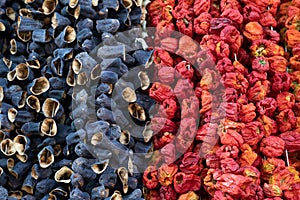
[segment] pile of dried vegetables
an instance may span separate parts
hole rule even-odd
[[[148,25],[157,27],[153,43],[154,51],[154,62],[155,80],[148,94],[157,101],[160,106],[158,112],[154,117],[154,146],[157,151],[144,174],[143,179],[147,192],[146,199],[211,199],[215,200],[232,199],[300,199],[299,156],[300,117],[299,112],[299,49],[300,36],[299,27],[300,5],[298,1],[286,1],[210,0],[156,0],[148,5]],[[184,34],[178,36],[176,30]],[[191,95],[190,88],[194,91]]]
[[[126,0],[0,0],[0,100],[1,104],[0,121],[0,200],[12,199],[35,200],[65,199],[76,200],[123,199],[128,200],[157,199],[186,200],[209,199],[218,200],[241,199],[250,200],[255,199],[300,200],[300,141],[300,34],[299,30],[300,4],[297,0],[290,1],[206,0],[156,0],[152,1]]]

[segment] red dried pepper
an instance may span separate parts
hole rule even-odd
[[[273,26],[271,27],[275,27],[277,26],[277,22],[276,20],[270,12],[264,12],[260,14],[262,15],[261,16],[259,22],[262,26],[268,27]]]
[[[181,118],[185,118],[188,117],[192,118],[197,119],[198,115],[199,105],[199,101],[197,97],[195,96],[191,96],[190,98],[186,99],[183,100],[181,106]]]
[[[282,111],[276,116],[276,122],[277,120],[278,127],[281,132],[285,132],[293,129],[296,125],[296,121],[297,121],[293,111],[291,109],[287,109]]]
[[[234,131],[235,130],[228,129],[226,132],[221,134],[221,143],[224,145],[231,145],[240,147],[244,142],[244,141],[242,137],[238,132]]]
[[[221,159],[230,158],[237,158],[238,156],[239,150],[237,146],[223,145],[216,151],[216,155]]]
[[[151,128],[154,133],[155,134],[168,132],[171,133],[175,133],[177,129],[175,123],[170,120],[166,118],[158,117],[153,117],[151,121]]]
[[[176,84],[174,88],[174,92],[176,96],[177,99],[182,100],[190,97],[193,96],[193,92],[194,84],[191,80],[185,79],[179,79]]]
[[[257,82],[259,81],[263,81],[267,80],[267,73],[265,72],[261,73],[257,71],[252,71],[249,75],[248,73],[247,79],[251,86],[252,86]]]
[[[158,173],[155,167],[154,166],[150,166],[144,171],[143,178],[143,183],[147,188],[152,189],[156,188],[158,185],[159,184],[158,179],[157,177]]]
[[[258,19],[262,18],[260,16],[260,11],[256,6],[252,5],[248,5],[250,4],[246,5],[243,9],[243,16],[245,21],[252,22],[256,22],[260,20]]]
[[[170,119],[174,118],[175,115],[177,110],[177,104],[175,100],[173,99],[165,99],[162,104],[163,105],[160,105],[159,111],[161,116]]]
[[[237,10],[233,8],[230,8],[226,9],[222,12],[221,17],[223,17],[227,18],[240,25],[243,23],[243,17],[241,13]]]
[[[219,81],[221,77],[220,76],[218,73],[213,70],[206,68],[202,73],[202,77],[200,81],[200,87],[205,90],[212,90],[216,89],[220,85]]]
[[[273,72],[282,72],[282,73],[286,72],[286,67],[287,69],[288,62],[284,57],[280,56],[275,56],[268,58],[268,60],[270,64],[270,70]]]
[[[215,180],[217,180],[215,187],[218,190],[220,190],[227,193],[231,196],[235,198],[241,198],[245,196],[246,196],[244,189],[248,186],[248,184],[252,182],[252,179],[250,178],[239,175],[232,174],[226,173],[227,174],[223,174]]]
[[[209,91],[205,90],[203,90],[201,96],[201,103],[202,107],[200,111],[200,115],[201,114],[208,112],[210,109],[211,111],[212,106],[212,102],[213,98],[211,93]]]
[[[226,88],[222,97],[223,101],[228,102],[235,102],[237,100],[238,96],[237,91],[233,88]]]
[[[263,190],[264,190],[264,194],[268,197],[281,197],[283,194],[282,190],[276,185],[275,185],[264,183]]]
[[[257,22],[250,22],[245,25],[245,32],[244,30],[243,35],[251,41],[262,39],[263,39],[263,29],[261,25]]]
[[[248,144],[243,144],[241,148],[242,153],[243,152],[239,160],[239,162],[241,166],[242,167],[246,166],[250,166],[254,163],[258,156],[252,149]]]
[[[242,41],[242,37],[237,29],[233,26],[227,26],[222,30],[220,34],[220,38],[230,45],[230,48],[232,52],[237,53],[240,47],[241,47]]]
[[[163,186],[168,186],[172,184],[173,182],[173,178],[176,173],[177,173],[178,169],[177,165],[173,164],[167,165],[168,164],[163,164],[158,170],[158,177],[159,183]]]
[[[242,129],[241,134],[245,142],[246,143],[252,146],[258,144],[259,141],[263,138],[264,134],[264,128],[262,124],[260,122],[256,121],[251,121],[253,122],[246,123],[245,127],[246,128]]]
[[[194,192],[192,191],[187,192],[189,193],[181,194],[178,199],[179,200],[199,200],[199,196]]]
[[[273,76],[271,89],[275,92],[281,92],[288,91],[290,88],[291,83],[291,79],[290,74],[285,72],[283,73],[274,72],[276,73]]]
[[[267,79],[266,81],[257,81],[253,86],[248,89],[247,96],[249,100],[254,102],[259,101],[265,99],[265,98],[269,92],[270,88],[270,83]]]
[[[280,111],[287,109],[292,109],[294,107],[295,103],[295,97],[292,93],[286,92],[281,92],[283,93],[279,93],[276,98],[277,103],[278,107],[277,107],[279,112]]]
[[[284,192],[284,196],[286,200],[297,200],[297,199],[300,195],[300,184],[298,183],[296,184],[291,185],[290,189],[285,191]]]
[[[231,73],[227,73],[222,76],[222,81],[225,87],[231,87],[242,93],[245,93],[247,90],[249,86],[249,84],[247,80],[244,76],[245,75],[239,74],[241,73],[237,73],[229,72]]]
[[[249,103],[251,104],[242,105],[240,106],[239,119],[242,122],[250,122],[256,117],[256,113],[255,112],[256,108],[253,103]]]
[[[194,1],[193,10],[195,14],[195,16],[198,16],[202,14],[200,13],[208,12],[210,8],[211,1],[209,0],[196,0]]]
[[[161,103],[165,100],[168,99],[175,99],[175,96],[171,87],[158,82],[155,82],[150,89],[149,94],[149,96],[158,102]]]
[[[163,66],[158,69],[158,79],[159,79],[161,83],[168,85],[172,84],[174,82],[175,74],[175,69],[173,67]]]
[[[199,174],[203,168],[203,165],[201,164],[202,160],[200,158],[199,154],[191,152],[187,152],[186,154],[185,152],[183,159],[182,157],[181,164],[179,166],[181,171],[187,174]]]
[[[194,19],[193,26],[194,32],[199,35],[204,35],[208,33],[210,26],[210,22],[212,18],[210,14],[206,12],[204,12],[199,15],[199,16]],[[204,2],[208,2],[205,0],[205,1],[201,0]]]
[[[173,17],[176,19],[176,25],[179,31],[185,35],[192,37],[193,37],[193,24],[194,14],[193,10],[190,7],[186,6],[182,6],[185,4],[178,4],[172,12]]]
[[[170,143],[166,145],[160,150],[161,154],[163,157],[166,164],[172,164],[176,159],[176,149],[174,144],[172,143]]]
[[[194,75],[194,70],[190,63],[186,61],[182,61],[178,63],[175,67],[175,69],[180,73],[176,73],[176,77],[179,78],[192,79]]]
[[[154,59],[154,63],[159,65],[173,67],[173,60],[169,53],[167,51],[160,49],[156,49],[153,54]]]
[[[295,45],[300,43],[300,32],[298,30],[294,29],[291,29],[287,30],[285,34],[286,38],[286,39],[288,46],[293,48]]]
[[[285,146],[288,151],[291,152],[299,151],[300,149],[300,133],[296,131],[287,131],[289,132],[285,132],[281,134],[280,133],[280,137],[285,141]]]
[[[232,173],[236,172],[239,168],[239,164],[232,158],[223,158],[225,159],[221,159],[220,164],[221,162],[221,168],[223,172],[228,173]]]
[[[160,189],[159,194],[160,192],[160,199],[176,200],[177,200],[177,195],[175,191],[172,186],[162,186]]]
[[[264,128],[264,132],[265,136],[270,136],[271,134],[275,134],[277,131],[277,125],[276,121],[272,119],[265,115],[262,115],[258,117],[257,120],[262,124]]]
[[[285,147],[284,148],[285,142],[280,137],[274,136],[269,136],[265,138],[264,138],[260,144],[260,150],[265,156],[270,157],[278,157],[282,155]]]
[[[201,181],[200,177],[195,175],[196,174],[188,174],[181,172],[180,172],[176,174],[174,178],[174,188],[177,193],[181,194],[185,193],[189,191],[196,191],[200,189],[201,185]]]
[[[256,103],[257,110],[259,114],[263,115],[267,115],[267,116],[271,117],[273,116],[275,111],[277,107],[277,103],[275,99],[268,97]]]
[[[167,144],[173,141],[175,137],[174,135],[168,132],[164,132],[162,137],[158,136],[160,137],[154,136],[154,142],[153,140],[154,146],[155,149],[160,149],[166,145]]]
[[[267,72],[269,69],[269,64],[268,59],[262,56],[261,57],[255,58],[252,62],[252,66],[253,70],[255,70],[262,73],[265,72]]]

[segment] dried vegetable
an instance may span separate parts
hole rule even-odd
[[[149,151],[152,143],[137,140],[127,131],[116,124],[111,117],[111,97],[112,87],[120,76],[131,68],[140,65],[150,57],[151,53],[141,50],[133,50],[123,59],[119,58],[120,52],[123,53],[122,45],[109,41],[117,32],[131,29],[141,23],[145,17],[142,11],[142,1],[136,0],[30,0],[0,0],[0,127],[0,200],[19,199],[28,200],[41,199],[45,200],[56,199],[84,200],[107,199],[142,199],[142,175],[134,173],[133,169],[136,165],[133,161],[117,168],[112,168],[109,164],[112,153],[108,150],[100,149],[99,156],[89,149],[89,145],[99,145],[105,133],[114,145],[124,149],[128,152],[137,151],[141,153]],[[143,120],[143,114],[135,116],[135,111],[140,109],[140,105],[134,102],[145,103],[148,98],[141,94],[137,94],[128,87],[124,92],[124,99],[131,103],[128,113],[133,115],[139,120]],[[92,55],[97,45],[103,43],[102,50]],[[90,95],[93,88],[97,91],[94,99],[90,99]],[[87,106],[87,102],[92,103],[97,110],[92,110]],[[91,82],[101,79],[94,87],[89,87]],[[143,78],[143,87],[148,87],[147,79]],[[93,112],[96,117],[93,122],[90,117]],[[85,140],[89,141],[93,144],[88,144]],[[120,41],[125,42],[123,37]]]
[[[157,115],[153,118],[156,122],[152,128],[155,134],[153,141],[156,152],[142,178],[146,189],[146,199],[214,199],[300,199],[299,186],[299,119],[299,47],[300,39],[299,25],[300,3],[296,1],[273,1],[223,0],[219,1],[187,0],[159,0],[151,2],[148,6],[148,25],[157,27],[153,46],[157,47],[153,54],[155,64],[152,69],[156,72],[156,81],[150,89],[149,94],[160,105]],[[183,34],[174,38],[174,30]],[[188,92],[191,87],[194,93]]]

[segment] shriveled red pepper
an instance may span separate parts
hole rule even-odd
[[[221,159],[220,164],[221,162],[221,168],[223,172],[228,173],[232,173],[236,172],[239,168],[240,167],[238,163],[232,158],[223,158],[225,159]]]
[[[208,91],[207,90],[203,90],[201,96],[201,103],[202,107],[200,111],[200,115],[201,114],[208,112],[210,109],[211,111],[212,106],[212,102],[213,98],[212,94]]]
[[[258,113],[262,115],[266,115],[270,117],[272,117],[273,116],[275,111],[277,107],[277,103],[276,100],[270,97],[268,97],[256,103],[257,111],[260,112]]]
[[[160,149],[166,145],[167,144],[173,141],[175,137],[174,135],[168,132],[165,132],[161,137],[159,136],[154,136],[153,145],[154,143],[154,148],[156,149]]]
[[[239,2],[240,1],[234,0],[221,0],[220,3],[221,12],[225,12],[223,11],[230,9],[241,10],[241,6]]]
[[[268,27],[273,26],[271,27],[275,27],[277,26],[277,22],[276,20],[270,12],[264,12],[260,14],[262,15],[261,16],[259,22],[262,26]]]
[[[286,167],[286,168],[277,172],[273,174],[269,180],[269,183],[272,184],[279,186],[280,189],[282,190],[286,190],[290,189],[290,186],[294,184],[299,183],[299,174],[297,170],[294,169],[296,168],[290,167]]]
[[[248,184],[252,182],[252,180],[251,178],[239,175],[237,175],[229,173],[225,173],[216,179],[217,181],[215,188],[222,191],[227,193],[231,196],[235,198],[240,198],[246,196],[244,191],[248,185]]]
[[[181,171],[187,174],[199,174],[203,168],[203,165],[201,164],[202,160],[200,158],[199,154],[191,152],[187,152],[186,154],[185,152],[183,159],[182,157],[181,164],[179,166]]]
[[[260,11],[256,6],[249,4],[247,4],[243,9],[243,16],[245,21],[250,22],[255,22],[259,21],[260,17],[261,19],[260,14],[261,12]]]
[[[160,192],[160,199],[176,200],[177,200],[177,195],[175,191],[172,186],[162,186],[160,189],[159,194]]]
[[[241,166],[242,167],[246,166],[250,166],[254,163],[258,156],[252,149],[248,144],[243,144],[241,148],[242,153],[243,152],[241,156],[240,157],[239,162]]]
[[[229,129],[224,133],[225,132],[223,132],[220,137],[221,137],[221,143],[224,145],[231,145],[240,147],[244,142],[244,141],[241,135],[237,132],[233,130]]]
[[[285,148],[285,144],[284,139],[283,141],[280,137],[274,136],[269,136],[265,138],[264,138],[260,144],[260,150],[265,156],[270,157],[278,157],[282,155]]]
[[[208,33],[210,26],[210,20],[212,19],[211,15],[207,12],[204,12],[199,15],[199,16],[194,19],[193,26],[194,32],[199,35],[204,35]],[[208,2],[203,0],[202,0],[204,2]]]
[[[281,197],[283,194],[282,190],[276,185],[275,185],[264,183],[263,190],[264,190],[264,194],[268,197]]]
[[[282,138],[285,142],[285,148],[290,152],[295,152],[300,150],[300,133],[295,130],[291,131],[288,131],[281,134],[280,133],[281,140]]]
[[[281,92],[283,93],[279,93],[276,98],[277,103],[278,107],[277,107],[279,112],[280,111],[287,109],[292,109],[294,107],[295,103],[295,98],[294,94],[287,92]]]
[[[249,83],[252,87],[254,85],[259,81],[263,81],[267,80],[267,74],[268,73],[264,72],[253,71],[247,75],[247,79]]]
[[[178,63],[175,67],[175,68],[178,73],[176,73],[176,77],[179,78],[192,79],[194,75],[194,70],[192,66],[189,62],[185,61],[182,61]]]
[[[160,49],[156,49],[153,54],[154,59],[154,63],[157,64],[165,66],[173,67],[173,60],[169,53],[167,51]]]
[[[262,56],[260,57],[255,58],[252,62],[252,69],[262,73],[268,71],[270,66],[269,65],[268,59]]]
[[[297,199],[300,195],[300,184],[298,183],[291,185],[290,189],[285,191],[284,190],[284,195],[285,199],[290,200],[297,200]]]
[[[260,178],[261,174],[259,170],[256,167],[252,166],[243,166],[245,167],[241,167],[237,172],[237,173],[246,177],[247,177],[251,178],[253,183],[260,185],[261,180]]]
[[[205,90],[213,90],[217,88],[220,84],[219,80],[221,79],[220,75],[215,71],[207,68],[202,72],[202,77],[200,81],[200,87]]]
[[[280,35],[277,31],[269,29],[270,28],[265,28],[264,31],[264,39],[265,39],[269,40],[275,44],[279,43],[280,39]]]
[[[169,85],[173,83],[175,78],[175,69],[173,67],[163,66],[158,69],[158,79],[159,79],[161,83],[168,85]]]
[[[238,96],[236,89],[232,88],[226,88],[222,97],[222,99],[226,102],[235,102],[237,100]]]
[[[228,72],[234,72],[234,68],[232,62],[229,58],[224,57],[224,58],[221,59],[217,62],[216,67],[222,75]]]
[[[277,131],[277,125],[276,121],[272,119],[266,115],[262,115],[258,117],[257,120],[262,124],[264,128],[264,132],[265,136],[269,136],[276,133]]]
[[[195,16],[201,15],[201,13],[207,12],[211,9],[210,8],[211,1],[209,0],[205,1],[207,0],[196,0],[194,1],[193,10],[195,14]]]
[[[192,191],[190,191],[184,194],[181,194],[178,199],[179,200],[199,200],[199,196],[194,192]]]
[[[199,44],[190,37],[187,35],[183,35],[179,40],[178,47],[178,51],[177,49],[176,54],[182,57],[191,63],[193,63],[193,61],[197,59],[195,59],[199,50]]]
[[[198,115],[199,105],[199,101],[197,97],[195,96],[190,96],[192,97],[183,100],[181,106],[181,118],[191,117],[192,118],[197,119]]]
[[[282,73],[278,72],[275,72],[272,79],[272,85],[271,87],[272,91],[277,92],[281,92],[288,91],[290,88],[291,83],[291,79],[290,74],[286,72]]]
[[[177,99],[182,100],[190,97],[193,96],[193,92],[194,84],[191,80],[187,79],[178,79],[176,84],[174,88],[174,94],[175,94]]]
[[[285,132],[291,130],[296,126],[296,122],[297,120],[295,116],[293,111],[291,109],[287,109],[282,111],[276,116],[276,122],[277,120],[278,127],[281,132]]]
[[[166,164],[172,164],[176,159],[176,152],[175,145],[173,143],[169,143],[160,150],[162,157],[163,157]]]
[[[185,35],[192,37],[193,37],[193,25],[194,13],[192,9],[188,6],[183,6],[183,4],[178,4],[172,12],[172,14],[176,20],[176,25],[179,31]]]
[[[159,184],[158,177],[157,178],[158,174],[157,169],[153,166],[148,166],[146,170],[144,171],[143,178],[143,183],[147,188],[152,189],[156,188]]]
[[[288,61],[282,56],[274,56],[269,58],[268,59],[268,60],[270,64],[270,70],[273,72],[282,72],[282,73],[286,72],[287,64],[288,66]]]
[[[250,104],[242,105],[240,107],[239,116],[239,120],[242,122],[250,122],[256,117],[256,113],[255,112],[256,108],[253,103],[248,103]]]
[[[166,118],[158,117],[153,117],[151,121],[151,129],[154,133],[155,134],[168,132],[171,133],[175,133],[177,129],[176,126],[176,124],[172,121]]]
[[[172,184],[173,182],[173,178],[176,173],[177,173],[178,169],[177,165],[173,164],[167,165],[168,164],[163,164],[163,165],[159,167],[158,172],[158,177],[159,183],[163,186],[168,186]]]
[[[237,29],[233,26],[226,26],[221,32],[220,34],[220,38],[230,45],[231,52],[236,53],[237,53],[240,47],[241,47],[242,41],[242,37]]]
[[[240,25],[243,23],[243,17],[241,13],[236,9],[232,8],[227,8],[229,9],[226,9],[222,12],[221,17],[223,17],[227,18]]]
[[[259,101],[265,99],[265,98],[269,92],[270,88],[270,82],[267,80],[263,81],[257,81],[253,86],[248,89],[247,96],[249,100],[254,102]]]
[[[260,122],[256,121],[251,121],[253,122],[246,123],[244,129],[242,129],[241,134],[245,142],[246,143],[252,146],[258,144],[258,143],[264,136],[264,128],[262,124]]]
[[[223,145],[216,151],[216,155],[221,159],[230,158],[237,158],[238,156],[239,150],[237,146]]]
[[[247,198],[245,199],[263,199],[264,197],[263,190],[260,185],[253,183],[251,183],[251,185],[250,183],[246,189],[246,194]]]
[[[262,39],[263,39],[263,29],[261,25],[257,22],[250,22],[245,25],[245,29],[243,33],[243,35],[251,41]]]
[[[176,113],[177,109],[177,104],[175,100],[173,99],[167,99],[163,101],[162,105],[160,105],[159,111],[161,116],[164,117],[168,118],[169,119],[173,119]]]
[[[175,99],[175,96],[173,91],[171,87],[158,82],[155,82],[150,89],[149,94],[149,96],[160,103],[167,99]]]
[[[299,71],[300,69],[300,56],[298,55],[293,55],[295,56],[291,57],[289,61],[290,61],[291,67],[293,69]]]
[[[198,129],[198,130],[196,134],[196,138],[194,138],[198,141],[205,141],[209,142],[211,138],[215,138],[217,136],[217,132],[218,126],[219,125],[211,123],[207,123],[203,125]],[[213,141],[214,143],[214,140]]]
[[[285,35],[288,46],[293,48],[295,46],[300,43],[300,32],[298,30],[294,29],[290,29],[286,31]]]
[[[242,93],[245,93],[247,90],[249,86],[249,84],[246,78],[242,74],[238,73],[230,72],[231,73],[227,73],[222,76],[222,81],[225,87],[231,87]]]
[[[174,188],[177,193],[181,194],[185,193],[189,191],[196,191],[200,189],[201,185],[201,181],[200,177],[194,174],[188,174],[181,172],[179,172],[175,175],[174,180]]]

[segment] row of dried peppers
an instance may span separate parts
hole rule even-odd
[[[158,102],[158,111],[152,120],[152,128],[155,134],[153,141],[156,150],[149,166],[144,173],[143,180],[148,191],[146,196],[148,200],[165,199],[193,200],[200,199],[227,200],[236,199],[254,200],[265,199],[279,199],[300,200],[300,181],[299,177],[300,163],[300,39],[300,0],[289,1],[271,0],[267,1],[255,0],[157,0],[151,2],[147,8],[149,16],[148,25],[156,27],[154,43],[155,48],[154,59],[155,82],[149,92],[150,96]],[[174,31],[182,32],[181,36],[174,36]]]

